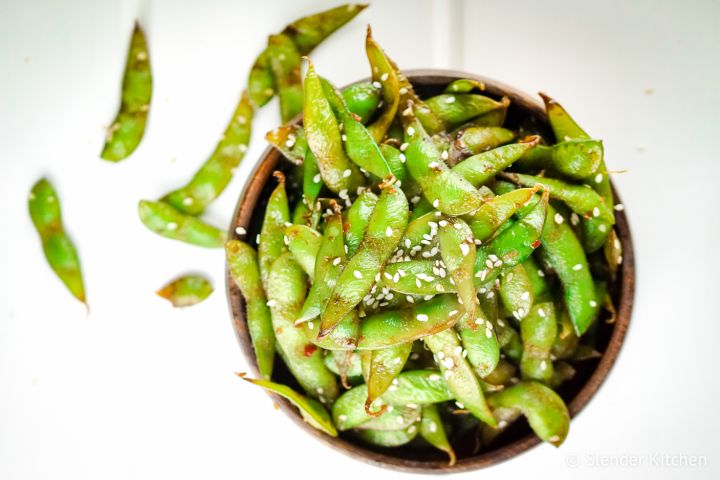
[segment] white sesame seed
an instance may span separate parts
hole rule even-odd
[[[556,213],[554,217],[555,222],[559,225],[560,223],[561,225],[564,221],[564,219],[560,213]]]
[[[347,420],[347,415],[343,414],[341,414],[338,416],[338,420],[341,422],[343,422]]]
[[[332,265],[335,266],[336,266],[340,264],[342,260],[341,257],[337,257],[333,260]]]
[[[528,300],[530,296],[530,292],[528,291],[526,291],[521,294],[521,299],[524,300]]]
[[[546,315],[546,313],[543,308],[539,308],[538,310],[538,314],[539,316],[544,318]]]
[[[580,220],[579,216],[577,214],[573,212],[570,218],[572,225],[576,226],[579,224]]]
[[[442,154],[441,152],[441,157],[443,160],[447,160],[449,158],[449,154],[448,154],[447,150],[443,150]]]
[[[270,307],[276,306],[277,302],[273,299],[269,300],[266,303],[267,306]]]
[[[442,361],[443,366],[446,368],[451,369],[455,367],[455,363],[453,359],[454,358],[448,357]]]
[[[432,374],[428,376],[428,380],[431,381],[437,381],[441,379],[441,377],[437,374]]]
[[[432,203],[432,205],[434,208],[438,208],[439,206],[439,199],[435,199]]]
[[[408,295],[407,294],[406,299],[408,302],[409,303],[414,303],[414,298],[410,295]]]
[[[603,181],[603,177],[602,173],[598,173],[595,178],[595,182],[598,184],[599,184]]]
[[[345,178],[350,177],[352,173],[350,169],[346,169],[343,173],[343,177]]]
[[[313,178],[313,182],[316,183],[320,183],[321,179],[321,178],[320,174],[316,174]]]
[[[492,299],[494,296],[494,291],[489,291],[486,296],[487,299]]]
[[[438,360],[439,359],[441,360],[444,359],[445,355],[443,351],[441,351],[437,353]]]
[[[624,209],[624,205],[622,204],[618,204],[613,208],[617,211],[623,211]]]
[[[461,243],[460,246],[461,251],[463,255],[463,256],[467,256],[469,253],[470,249],[469,245],[465,243]]]
[[[358,279],[361,279],[362,277],[361,271],[355,270],[353,272],[354,277]]]
[[[388,280],[392,280],[393,277],[392,276],[389,272],[384,272],[384,274],[383,274]]]
[[[387,237],[391,237],[393,233],[393,229],[389,226],[388,225],[385,232]]]
[[[453,372],[452,370],[448,369],[447,371],[446,369],[443,375],[445,379],[449,379]]]
[[[376,88],[378,89],[382,88],[382,86],[380,82],[376,81],[374,81],[373,83],[372,81],[372,85]]]
[[[577,264],[572,267],[572,268],[574,271],[578,271],[582,269],[583,268],[581,264]]]
[[[546,360],[542,360],[542,362],[540,364],[540,369],[544,371],[547,369],[547,364]]]
[[[401,363],[402,361],[400,357],[396,357],[393,361],[393,363],[397,365]],[[394,379],[395,381],[398,379]],[[394,383],[397,384],[397,383],[398,382]]]
[[[400,147],[400,151],[403,152],[406,150],[409,145],[406,141],[405,143],[401,144]]]
[[[444,292],[445,290],[442,284],[437,284],[435,288],[438,292]]]
[[[454,348],[453,353],[455,355],[461,355],[462,351],[462,347],[460,346],[458,346]]]
[[[525,312],[524,308],[520,307],[517,311],[518,317],[524,317],[525,313]]]
[[[598,217],[600,214],[600,212],[599,207],[594,207],[592,211],[592,213],[594,217]]]
[[[454,95],[448,95],[450,96],[446,97],[445,102],[446,103],[450,104],[455,102],[456,99]]]
[[[428,429],[431,433],[435,433],[437,430],[437,425],[434,421],[430,421],[430,422],[428,425]]]
[[[598,305],[596,301],[592,300],[591,299],[589,303],[592,308],[598,307],[596,306]]]
[[[462,224],[460,223],[456,223],[455,222],[454,227],[457,230],[461,230],[462,228]]]
[[[256,234],[256,244],[260,245],[260,234]]]
[[[423,322],[425,322],[429,320],[429,319],[428,315],[424,314],[418,314],[416,317],[418,321]]]
[[[387,72],[385,73],[383,73],[380,78],[382,82],[383,81],[386,81],[388,79],[389,75]]]
[[[241,226],[237,226],[235,230],[236,234],[241,235],[245,235],[247,232],[245,228]]]
[[[487,338],[491,338],[492,336],[492,330],[490,328],[486,328],[486,329],[485,333]]]
[[[411,126],[407,128],[407,133],[409,136],[413,136],[415,132],[414,128]]]
[[[608,227],[607,226],[606,224],[600,224],[598,227],[599,231],[604,233],[607,232]]]
[[[542,278],[543,277],[545,277],[545,273],[542,269],[538,269],[537,271],[537,275]]]
[[[435,161],[433,161],[428,164],[429,169],[430,168],[433,169],[439,167],[439,163]]]

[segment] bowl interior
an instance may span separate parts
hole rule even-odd
[[[432,448],[422,449],[407,446],[389,449],[366,444],[346,433],[337,438],[332,438],[317,431],[303,421],[293,406],[283,399],[273,397],[285,413],[306,431],[327,444],[353,456],[382,466],[417,472],[445,472],[477,469],[497,463],[516,455],[540,443],[524,419],[516,422],[498,437],[492,445],[480,449],[476,435],[472,430],[454,437],[453,442],[458,458],[456,465],[449,467],[444,453]],[[608,317],[597,320],[595,349],[603,353],[601,357],[573,364],[577,371],[573,379],[564,383],[557,391],[568,404],[571,416],[575,416],[588,402],[603,382],[618,354],[629,323],[634,285],[634,261],[631,237],[625,214],[621,211],[616,213],[618,234],[623,245],[623,262],[615,283],[610,285],[609,291],[617,308],[615,323],[607,323]],[[471,78],[484,81],[486,88],[485,94],[497,99],[507,95],[511,101],[505,125],[520,132],[539,133],[549,140],[553,139],[542,105],[533,97],[490,79],[460,72],[429,70],[405,72],[422,98],[440,93],[447,84],[458,78]],[[236,226],[243,226],[248,232],[242,239],[255,246],[255,239],[260,230],[268,198],[275,185],[271,172],[282,170],[288,179],[288,194],[292,205],[298,198],[299,187],[294,166],[288,162],[274,149],[268,148],[259,160],[239,200],[229,234],[230,238],[239,238],[235,231]],[[243,300],[232,280],[228,277],[228,297],[233,320],[233,326],[244,354],[257,373],[254,356],[245,321]],[[299,389],[295,380],[282,362],[276,357],[273,379]]]

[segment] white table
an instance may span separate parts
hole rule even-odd
[[[349,460],[308,437],[274,409],[266,394],[238,380],[232,371],[247,369],[230,326],[223,286],[223,254],[165,240],[148,232],[137,219],[136,204],[140,198],[155,198],[185,181],[210,152],[235,104],[252,61],[268,35],[296,17],[336,4],[332,1],[147,1],[40,0],[2,3],[0,14],[0,221],[3,230],[0,263],[0,479],[246,478],[262,472],[309,477],[310,472],[341,472],[345,478],[410,478]],[[720,176],[720,55],[720,4],[716,1],[477,1],[378,1],[312,55],[318,69],[340,85],[367,74],[362,47],[365,24],[371,22],[377,39],[403,68],[446,67],[480,73],[529,91],[545,90],[563,103],[592,135],[604,139],[609,168],[628,172],[614,176],[625,203],[634,232],[638,272],[634,318],[619,361],[600,393],[573,423],[568,440],[559,451],[544,445],[508,463],[463,478],[517,478],[524,473],[562,478],[709,477],[720,473],[716,434],[720,423],[717,344],[720,332],[717,180]],[[151,119],[140,149],[124,163],[112,164],[99,160],[105,126],[114,116],[129,29],[138,15],[148,29],[155,82]],[[67,226],[80,251],[92,309],[88,317],[47,268],[24,201],[32,182],[47,174],[60,190]],[[207,302],[184,311],[174,311],[152,292],[173,276],[193,269],[209,274],[218,288]],[[262,135],[279,121],[273,104],[258,115],[252,145],[240,172],[206,216],[211,222],[226,226],[245,178],[264,145]],[[707,466],[678,468],[657,466],[654,455],[705,456]],[[627,463],[637,457],[642,466],[599,467],[595,462]]]

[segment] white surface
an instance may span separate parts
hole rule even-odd
[[[231,372],[247,369],[230,327],[224,294],[222,252],[204,250],[153,236],[136,219],[136,201],[156,197],[183,183],[209,154],[231,113],[252,61],[267,35],[298,16],[334,5],[336,1],[149,1],[143,4],[86,0],[14,2],[3,0],[0,9],[0,219],[3,234],[0,260],[0,479],[241,478],[262,472],[309,477],[311,472],[342,472],[346,478],[410,478],[352,461],[309,438],[274,409],[264,393],[239,381]],[[449,2],[425,1],[378,1],[312,55],[319,70],[340,84],[368,74],[362,49],[365,24],[371,22],[377,39],[402,67],[449,67],[481,73],[529,91],[544,90],[558,98],[594,136],[604,139],[609,168],[630,170],[615,177],[632,221],[638,268],[636,303],[631,329],[617,366],[597,397],[573,423],[568,440],[559,451],[544,445],[514,460],[474,475],[489,479],[546,473],[554,478],[633,478],[637,476],[708,478],[720,474],[717,353],[720,222],[716,213],[720,95],[720,2],[643,1]],[[128,33],[137,14],[149,33],[155,88],[149,125],[139,150],[122,164],[110,164],[99,159],[104,129],[115,113]],[[92,312],[88,317],[47,268],[24,205],[31,184],[47,174],[59,189],[67,226],[80,251]],[[211,275],[218,289],[205,304],[175,312],[152,292],[173,276],[195,269]],[[238,175],[208,213],[207,220],[226,226],[246,175],[264,146],[261,135],[278,121],[275,104],[258,114],[252,146]],[[706,467],[682,469],[652,465],[652,454],[706,456]],[[606,468],[589,465],[601,455],[617,463],[636,457],[642,466]]]

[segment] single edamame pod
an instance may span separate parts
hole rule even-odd
[[[159,296],[166,299],[175,307],[187,307],[195,305],[206,299],[213,291],[212,284],[204,277],[200,275],[185,275],[174,280],[167,284],[155,293]]]
[[[258,248],[259,268],[262,281],[267,291],[267,280],[272,263],[286,250],[285,237],[285,231],[290,220],[288,201],[285,186],[285,177],[281,172],[277,171],[273,175],[277,178],[278,184],[270,196],[266,209],[262,227],[260,232]]]
[[[321,352],[309,341],[303,328],[296,327],[295,323],[306,295],[306,281],[304,273],[289,252],[284,252],[273,262],[267,281],[268,304],[270,308],[272,321],[279,353],[293,375],[308,394],[322,403],[332,404],[339,392],[335,377],[324,364]]]
[[[301,56],[295,44],[289,36],[282,34],[278,34],[269,36],[267,49],[269,56],[269,65],[273,75],[275,86],[279,99],[281,118],[282,123],[287,123],[302,111],[303,99],[303,94],[301,82]]]
[[[373,86],[381,89],[382,105],[375,121],[368,126],[368,130],[378,144],[382,141],[395,117],[400,104],[400,85],[398,75],[392,63],[386,56],[381,47],[377,44],[372,36],[372,30],[368,24],[366,36],[366,52],[371,68]]]
[[[315,264],[322,237],[316,230],[304,225],[293,225],[285,228],[285,235],[288,239],[287,247],[290,252],[306,274],[313,277],[315,269]]]
[[[164,202],[156,202],[145,200],[141,200],[138,205],[138,211],[140,219],[145,226],[153,232],[164,237],[207,248],[221,248],[226,240],[226,233],[205,223],[193,216],[183,214]]]
[[[369,82],[361,82],[349,86],[342,90],[342,96],[349,110],[354,114],[360,117],[360,121],[365,125],[376,111],[380,102],[381,94],[380,90]]]
[[[367,4],[345,4],[298,19],[286,26],[283,33],[291,38],[302,55],[307,55],[331,34],[347,23],[368,6]]]
[[[118,114],[109,128],[105,144],[101,153],[103,159],[114,162],[118,162],[126,158],[133,153],[141,141],[144,133],[151,100],[153,83],[147,44],[144,32],[136,21],[131,37],[121,90],[121,100]]]
[[[354,255],[361,243],[366,231],[372,213],[378,200],[378,196],[369,190],[365,190],[358,196],[350,207],[346,212],[344,221],[345,241],[348,248],[347,254],[350,258]]]
[[[439,222],[439,231],[438,236],[442,260],[453,280],[463,307],[467,315],[466,322],[474,322],[476,305],[477,302],[473,277],[476,252],[476,247],[470,227],[460,218],[447,217]]]
[[[440,450],[446,452],[449,458],[448,466],[453,466],[456,462],[456,455],[448,440],[440,415],[436,406],[432,404],[423,406],[422,415],[419,432],[422,437],[429,443]]]
[[[322,180],[334,194],[343,191],[353,191],[363,183],[363,177],[357,168],[345,154],[339,126],[330,104],[326,96],[320,79],[316,73],[312,63],[308,61],[308,69],[305,77],[304,88],[305,95],[304,100],[303,123],[308,144],[316,158]]]
[[[393,382],[397,383],[396,378],[403,369],[412,349],[412,342],[405,343],[381,349],[367,351],[368,363],[367,368],[368,372],[366,380],[368,387],[368,396],[365,405],[366,410],[370,415],[375,415],[371,410],[371,404],[387,390],[393,386]],[[379,413],[382,413],[382,408]]]
[[[64,230],[59,198],[52,185],[47,179],[41,179],[33,186],[29,195],[28,206],[31,219],[40,237],[47,262],[60,280],[62,281],[73,296],[86,305],[86,298],[79,257],[75,246]]]
[[[488,399],[489,404],[494,410],[499,408],[512,409],[520,412],[527,417],[530,426],[541,439],[557,447],[561,445],[566,438],[569,428],[569,414],[566,406],[562,399],[551,389],[537,382],[522,382],[514,386],[499,391],[490,395]]]
[[[553,364],[551,358],[551,349],[557,335],[557,323],[553,302],[545,302],[534,305],[528,316],[520,323],[523,352],[520,368],[524,379],[539,381],[549,385],[553,377]]]
[[[298,410],[304,420],[313,427],[333,437],[337,437],[337,431],[328,412],[323,405],[312,398],[307,397],[296,392],[287,386],[266,380],[261,380],[246,378],[242,375],[238,374],[244,380],[261,387],[272,393],[279,395],[290,401]]]
[[[489,408],[475,373],[462,355],[462,350],[455,333],[451,330],[445,330],[436,334],[424,338],[424,342],[437,358],[442,372],[450,390],[458,402],[462,402],[463,406],[479,419],[488,424],[493,426],[497,423]]]
[[[222,193],[229,183],[235,170],[245,155],[250,140],[253,111],[247,92],[243,91],[241,98],[226,129],[211,156],[196,173],[187,185],[167,194],[162,200],[172,206],[181,213],[192,215],[199,215]]]
[[[254,249],[247,244],[238,240],[231,240],[225,245],[228,268],[233,280],[243,295],[245,302],[246,319],[260,374],[265,379],[271,379],[275,353],[275,337],[270,312],[260,278],[257,255]]]
[[[482,95],[466,93],[445,93],[429,98],[425,102],[430,109],[444,124],[447,129],[452,129],[461,125],[466,122],[489,112],[496,110],[506,110],[510,102],[505,99],[501,102],[496,101],[488,97]]]
[[[465,319],[456,324],[456,328],[459,332],[464,352],[467,352],[467,360],[472,366],[476,374],[481,378],[486,376],[494,371],[500,359],[500,346],[495,334],[495,328],[489,316],[478,306],[476,306],[476,318],[471,322]]]
[[[539,137],[532,136],[518,143],[506,145],[472,156],[462,161],[452,168],[452,172],[462,177],[471,184],[476,187],[487,182],[500,172],[516,161],[539,144]]]
[[[477,154],[494,149],[510,142],[516,137],[513,131],[500,127],[470,127],[458,132],[453,145],[453,150],[457,152],[461,157]]]
[[[603,157],[603,147],[601,141],[593,140],[568,140],[551,146],[539,145],[527,152],[516,162],[516,166],[522,169],[549,169],[572,179],[581,180],[589,176],[597,170]]]
[[[534,293],[530,279],[522,264],[518,264],[507,271],[501,276],[499,290],[500,296],[505,307],[512,313],[513,317],[519,321],[523,320],[530,311],[534,301]]]

